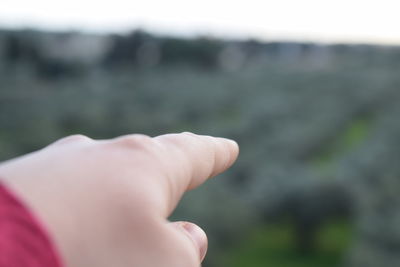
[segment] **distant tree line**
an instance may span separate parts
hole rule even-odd
[[[134,31],[133,33],[123,36],[116,35],[112,36],[112,45],[104,57],[103,63],[107,66],[126,65],[159,64],[188,64],[203,67],[216,67],[218,64],[218,55],[223,47],[223,41],[207,38],[202,38],[188,39],[173,37],[157,37],[142,31]]]
[[[39,38],[39,33],[34,32],[16,32],[8,31],[2,36],[3,44],[3,59],[4,65],[8,68],[13,68],[20,64],[25,64],[31,67],[39,77],[53,79],[65,76],[76,75],[81,71],[80,65],[74,62],[70,62],[60,59],[51,58],[47,56],[46,52],[41,45]]]
[[[126,35],[110,35],[93,37],[93,44],[103,43],[104,49],[93,53],[92,47],[84,44],[88,37],[80,33],[49,33],[30,30],[18,31],[6,30],[0,31],[0,50],[1,62],[8,68],[12,68],[20,63],[30,66],[39,77],[47,79],[55,79],[72,76],[83,75],[90,69],[99,67],[108,70],[126,68],[178,65],[188,65],[207,70],[215,70],[223,68],[236,69],[245,63],[257,59],[299,62],[304,58],[313,58],[319,60],[324,60],[330,55],[338,56],[355,53],[359,53],[361,58],[372,60],[382,56],[378,47],[369,45],[324,45],[312,43],[284,42],[263,42],[256,40],[226,40],[208,37],[187,38],[155,35],[138,29]],[[400,49],[387,47],[391,59],[400,58]],[[90,62],[82,58],[82,53],[92,53],[94,57]],[[75,38],[75,47],[68,47],[67,39]],[[48,52],[49,47],[53,50],[52,54]],[[57,42],[48,42],[53,39],[57,39]],[[68,54],[65,50],[71,50]]]

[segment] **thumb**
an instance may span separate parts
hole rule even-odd
[[[197,250],[201,262],[204,259],[207,251],[208,245],[208,241],[207,237],[205,233],[200,227],[195,224],[189,222],[177,221],[179,222],[174,222],[173,221],[172,226],[182,233],[192,241]]]

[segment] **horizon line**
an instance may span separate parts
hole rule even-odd
[[[297,43],[310,43],[324,45],[364,45],[394,47],[400,47],[400,40],[371,38],[365,37],[366,38],[327,37],[319,37],[308,34],[307,37],[294,34],[272,34],[267,37],[260,35],[230,32],[229,34],[222,34],[212,30],[177,31],[173,29],[168,30],[158,29],[155,27],[147,27],[139,26],[123,27],[123,29],[103,28],[100,29],[92,27],[60,26],[62,27],[51,27],[40,25],[27,25],[23,24],[15,25],[8,25],[0,22],[0,30],[19,31],[29,30],[34,31],[52,33],[77,33],[82,34],[103,36],[119,34],[122,35],[127,35],[136,31],[142,31],[154,35],[162,37],[173,37],[185,39],[189,39],[205,37],[213,39],[218,39],[228,41],[241,41],[252,40],[264,43],[278,42]]]

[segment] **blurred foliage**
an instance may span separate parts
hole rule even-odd
[[[188,194],[171,218],[194,221],[206,230],[210,238],[210,251],[203,266],[266,266],[287,267],[314,266],[391,267],[400,265],[400,201],[399,194],[400,126],[398,122],[400,91],[400,47],[357,45],[326,45],[309,43],[279,42],[262,43],[256,40],[222,40],[206,37],[190,39],[153,35],[139,30],[126,35],[102,36],[72,32],[64,33],[50,33],[31,30],[12,31],[4,30],[0,32],[0,161],[36,150],[65,135],[80,133],[95,138],[107,138],[134,132],[156,135],[168,132],[192,131],[198,133],[230,137],[238,141],[241,147],[240,158],[231,170]]]
[[[318,249],[310,253],[303,253],[299,252],[293,239],[294,233],[293,225],[287,222],[265,225],[255,229],[252,232],[246,239],[239,244],[235,245],[231,252],[221,258],[220,266],[230,266],[234,267],[245,266],[252,267],[271,266],[294,267],[306,267],[313,266],[328,267],[339,266],[346,249],[349,247],[351,234],[351,226],[347,223],[334,221],[324,227],[318,235]]]
[[[329,166],[330,163],[332,163],[334,158],[344,154],[352,149],[359,144],[367,137],[370,130],[370,125],[372,120],[364,118],[360,118],[352,122],[344,132],[335,137],[335,139],[331,142],[329,147],[324,147],[323,151],[316,154],[312,160],[316,167],[322,171],[326,172],[330,169],[336,166]]]

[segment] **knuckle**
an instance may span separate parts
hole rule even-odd
[[[189,132],[184,132],[182,133],[184,137],[186,137],[187,140],[197,140],[199,139],[199,135]]]
[[[193,137],[197,137],[197,135],[191,132],[185,131],[187,132],[183,132],[182,134]]]
[[[154,146],[154,142],[152,138],[149,136],[141,134],[129,134],[131,135],[126,135],[116,138],[113,143],[119,146],[126,148],[137,150],[149,150]]]
[[[92,141],[94,140],[84,135],[78,134],[74,134],[76,135],[71,135],[58,140],[53,144],[63,144],[79,142],[85,142]]]
[[[188,132],[184,132],[180,134],[173,134],[165,136],[166,141],[167,141],[179,147],[183,147],[194,141],[198,139],[198,136],[192,133]]]
[[[74,142],[75,140],[75,142],[80,141],[91,141],[92,139],[87,136],[80,134],[74,134],[76,135],[71,135],[67,137],[66,138],[70,141]]]

